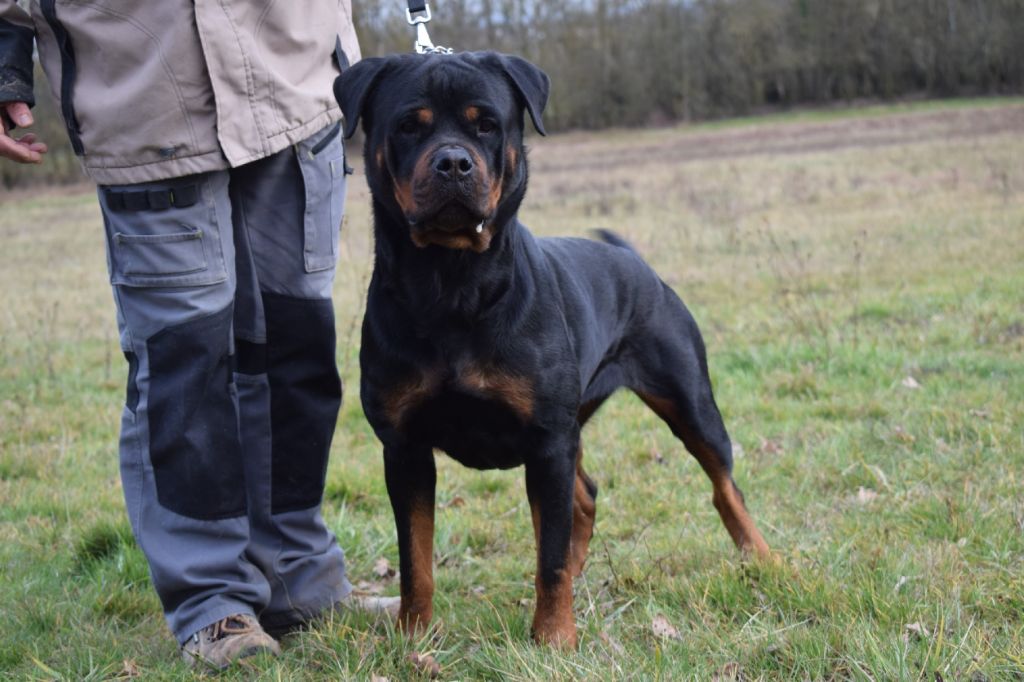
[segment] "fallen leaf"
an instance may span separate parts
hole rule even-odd
[[[783,453],[784,451],[781,441],[774,439],[762,439],[759,447],[759,451],[764,454],[774,455]]]
[[[381,557],[374,563],[373,573],[380,578],[392,578],[396,575],[396,571],[391,567],[388,559]]]
[[[908,432],[900,425],[896,425],[893,430],[893,432],[895,439],[903,443],[912,443],[916,441],[916,437],[912,434]]]
[[[486,590],[485,586],[481,585],[477,585],[472,588],[471,591],[474,595],[481,596],[485,594]]]
[[[908,376],[901,381],[903,387],[913,390],[916,390],[922,388],[921,384],[912,376]]]
[[[465,499],[460,496],[456,495],[449,500],[443,507],[448,508],[459,508],[465,506],[466,503]]]
[[[652,629],[656,637],[666,639],[681,639],[680,633],[663,615],[657,615],[652,622]]]
[[[918,622],[905,625],[907,631],[916,635],[922,639],[930,637],[930,633],[924,625]]]
[[[868,504],[878,498],[879,494],[874,490],[860,486],[858,490],[856,497],[858,503],[864,505]]]
[[[440,673],[440,666],[432,656],[428,654],[411,653],[409,658],[414,667],[420,672],[426,674],[432,679],[436,678]]]
[[[118,676],[119,679],[134,679],[140,677],[141,673],[135,661],[131,659],[123,659],[122,669]]]
[[[991,413],[985,410],[977,409],[969,409],[969,415],[980,419],[988,419],[991,417]]]

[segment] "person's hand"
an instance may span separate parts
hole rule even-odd
[[[23,128],[31,126],[34,122],[30,109],[26,103],[20,102],[0,104],[0,124],[2,128],[0,135],[0,157],[4,157],[20,163],[30,163],[37,164],[42,162],[42,155],[47,152],[47,145],[38,141],[36,135],[32,133],[25,134],[19,138],[15,138],[9,135],[10,126],[8,121],[13,121],[17,126]]]

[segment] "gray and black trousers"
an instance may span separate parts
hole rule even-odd
[[[338,125],[279,153],[237,168],[167,181],[99,188],[121,344],[130,369],[120,439],[121,478],[132,529],[148,563],[171,630],[181,644],[198,630],[229,615],[249,612],[274,628],[303,620],[347,596],[351,588],[345,574],[343,554],[320,514],[329,449],[343,393],[336,367],[334,315],[331,299],[345,191],[345,163]]]

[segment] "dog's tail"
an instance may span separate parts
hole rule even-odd
[[[594,237],[611,245],[623,248],[639,255],[639,253],[635,247],[626,240],[611,230],[604,228],[596,228],[591,230],[591,233]]]

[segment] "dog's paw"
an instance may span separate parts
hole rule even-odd
[[[535,625],[531,633],[534,641],[538,644],[565,651],[571,651],[576,649],[578,644],[577,630],[574,622],[570,621],[566,623],[548,623],[544,625]]]

